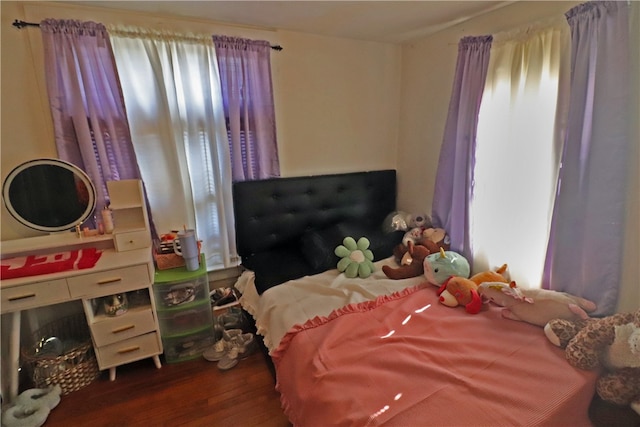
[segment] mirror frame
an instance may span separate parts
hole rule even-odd
[[[2,191],[2,195],[4,203],[9,213],[20,223],[28,227],[39,231],[50,232],[66,231],[80,225],[88,219],[94,211],[96,206],[96,190],[94,185],[88,175],[74,164],[59,159],[49,158],[40,158],[25,162],[15,167],[7,176],[4,181]],[[50,226],[34,223],[23,217],[16,211],[9,197],[11,185],[14,180],[18,175],[31,167],[39,165],[57,166],[73,172],[75,178],[79,179],[86,186],[89,197],[86,210],[76,219],[69,223],[56,226]]]

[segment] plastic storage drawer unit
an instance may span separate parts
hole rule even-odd
[[[209,290],[205,260],[202,254],[199,269],[195,271],[187,271],[185,267],[181,267],[165,270],[156,270],[154,278],[154,293],[165,359],[168,364],[201,357],[202,352],[213,342],[214,334],[212,313],[209,295]]]

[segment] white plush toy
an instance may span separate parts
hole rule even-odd
[[[503,307],[502,312],[503,317],[514,320],[522,321],[543,327],[552,319],[561,319],[574,320],[585,319],[589,317],[589,312],[593,312],[596,308],[596,304],[591,301],[562,292],[540,289],[531,289],[515,287],[515,282],[510,283],[496,282],[485,282],[480,284],[478,291],[484,301],[488,301]]]

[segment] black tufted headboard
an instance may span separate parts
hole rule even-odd
[[[382,170],[363,172],[312,176],[277,178],[233,183],[233,194],[236,230],[237,249],[243,265],[256,273],[256,286],[260,293],[270,287],[288,280],[323,271],[329,268],[335,268],[333,250],[347,235],[369,238],[376,260],[391,256],[393,247],[403,238],[396,233],[388,234],[383,233],[382,226],[385,217],[396,209],[396,170]]]

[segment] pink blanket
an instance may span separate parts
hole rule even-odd
[[[85,248],[87,249],[73,250],[55,254],[39,255],[29,255],[29,256],[4,259],[1,262],[0,278],[4,280],[13,278],[31,276],[65,271],[77,269],[84,269],[94,267],[102,253],[95,248]]]
[[[286,335],[272,355],[276,367],[277,386],[285,412],[295,426],[355,426],[378,425],[417,426],[589,426],[588,406],[593,396],[597,373],[577,370],[567,363],[563,351],[550,344],[539,327],[501,318],[498,307],[488,306],[478,315],[467,314],[463,309],[449,308],[438,303],[435,287],[413,288],[369,302],[351,305],[336,311],[326,318],[316,318],[295,327]]]

